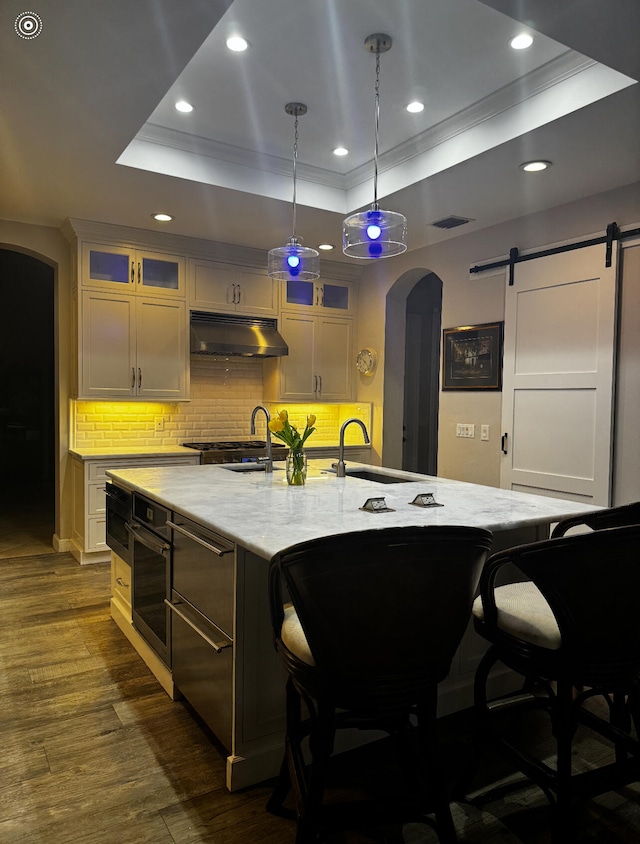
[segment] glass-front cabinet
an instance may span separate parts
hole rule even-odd
[[[186,289],[185,276],[185,262],[183,257],[108,245],[83,244],[81,276],[82,286],[106,290],[116,290],[138,294],[184,298]]]
[[[351,282],[318,279],[314,281],[296,280],[283,281],[282,302],[282,307],[291,310],[309,311],[329,313],[336,315],[349,315],[353,313],[354,307],[353,297],[354,293]]]

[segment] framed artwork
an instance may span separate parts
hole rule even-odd
[[[502,390],[503,322],[443,329],[443,369],[442,390],[473,390],[498,391]]]

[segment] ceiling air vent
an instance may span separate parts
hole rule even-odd
[[[451,215],[430,223],[433,227],[444,229],[451,229],[468,223],[474,220],[472,218],[468,218]]]

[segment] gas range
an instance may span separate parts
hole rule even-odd
[[[186,442],[181,445],[201,451],[201,463],[208,464],[254,462],[261,457],[266,457],[266,441],[250,440],[252,441],[224,441],[202,442]],[[286,446],[277,444],[272,442],[272,455],[274,460],[284,460],[288,450]]]

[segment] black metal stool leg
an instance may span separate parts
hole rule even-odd
[[[451,813],[449,798],[440,761],[440,752],[437,740],[437,687],[429,693],[429,699],[421,702],[417,705],[418,721],[418,733],[426,777],[433,797],[437,830],[438,836],[441,844],[456,844],[457,837]]]
[[[335,711],[331,705],[322,700],[317,702],[317,709],[313,718],[309,738],[309,747],[311,755],[311,764],[308,779],[308,788],[299,819],[296,840],[296,844],[312,844],[316,839],[318,831],[322,801],[328,772],[329,761],[333,748],[335,728]]]

